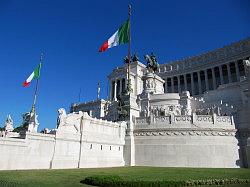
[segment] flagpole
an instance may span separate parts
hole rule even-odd
[[[130,94],[131,90],[130,70],[131,54],[131,22],[130,24],[131,16],[131,4],[129,4],[128,7],[128,13],[129,27],[129,31],[128,36],[129,34],[128,50],[128,56],[127,71],[127,79],[128,77],[127,88],[128,94]]]
[[[36,83],[36,85],[35,90],[33,103],[32,108],[32,112],[35,112],[36,101],[37,99],[38,85],[39,83],[39,78],[37,78]],[[43,53],[41,53],[40,58],[40,63],[42,63],[43,57]]]

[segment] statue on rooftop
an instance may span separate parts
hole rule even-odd
[[[136,52],[132,57],[132,62],[136,62],[139,61],[139,58]]]
[[[128,56],[125,56],[124,59],[123,59],[125,64],[128,64],[129,63],[129,59]]]
[[[5,131],[10,132],[12,132],[14,130],[13,125],[13,121],[10,115],[8,115],[5,123]]]
[[[245,69],[245,73],[247,78],[250,79],[250,58],[247,60],[243,60],[244,65]]]

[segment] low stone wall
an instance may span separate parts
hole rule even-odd
[[[123,147],[125,143],[125,125],[92,118],[86,113],[82,113],[80,123],[75,125],[79,125],[80,132],[69,132],[72,128],[72,124],[67,124],[54,135],[37,133],[26,133],[19,137],[0,137],[0,170],[32,169],[71,168],[98,167],[124,166],[123,151]]]

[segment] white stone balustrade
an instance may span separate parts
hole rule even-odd
[[[182,115],[156,116],[158,117],[152,116],[150,121],[150,117],[140,117],[136,118],[136,120],[135,124],[136,128],[142,128],[147,126],[166,127],[166,128],[171,127],[190,127],[217,128],[227,128],[231,129],[235,128],[234,125],[234,121],[232,116],[217,116],[216,114],[210,115],[198,115],[195,114],[191,115]]]

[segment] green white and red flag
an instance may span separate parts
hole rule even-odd
[[[106,40],[103,44],[99,49],[99,52],[103,52],[109,48],[120,45],[120,44],[124,44],[129,42],[130,37],[129,35],[130,21],[128,20],[111,36],[107,41]]]
[[[23,87],[28,87],[31,81],[35,79],[38,79],[40,76],[41,63],[39,63],[39,65],[37,67],[26,80],[27,81],[23,82]]]

